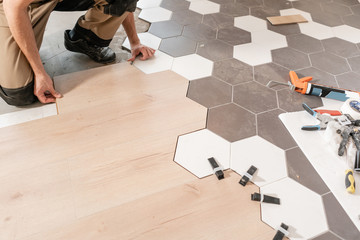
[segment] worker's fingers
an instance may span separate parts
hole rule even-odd
[[[63,95],[58,92],[53,88],[54,89],[51,89],[49,90],[50,94],[56,98],[61,98],[62,96]]]

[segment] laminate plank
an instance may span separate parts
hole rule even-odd
[[[298,14],[294,15],[280,16],[271,17],[267,17],[268,21],[273,25],[281,25],[288,24],[301,23],[308,22],[302,15]]]

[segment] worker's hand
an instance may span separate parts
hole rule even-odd
[[[132,56],[128,61],[134,61],[137,56],[140,55],[141,55],[140,60],[146,60],[150,58],[154,55],[155,51],[155,50],[151,48],[141,44],[140,42],[139,44],[138,44],[131,46],[131,50]]]
[[[38,98],[41,103],[51,103],[56,101],[56,98],[59,98],[63,96],[55,90],[53,85],[53,81],[52,80],[48,74],[44,73],[45,74],[41,74],[35,75],[34,91],[34,95]]]

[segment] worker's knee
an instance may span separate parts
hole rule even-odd
[[[26,86],[19,88],[15,89],[11,89],[3,88],[0,85],[0,96],[7,104],[15,106],[23,106],[28,105],[34,103],[37,99],[33,92],[34,92],[34,85],[32,81],[31,83]]]

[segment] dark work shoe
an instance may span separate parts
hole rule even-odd
[[[116,55],[112,49],[108,47],[100,47],[96,45],[92,45],[87,42],[86,40],[82,39],[75,40],[71,40],[69,34],[70,30],[66,30],[64,34],[64,44],[66,49],[70,51],[75,52],[86,54],[88,56],[93,60],[100,63],[110,63],[116,60]]]

